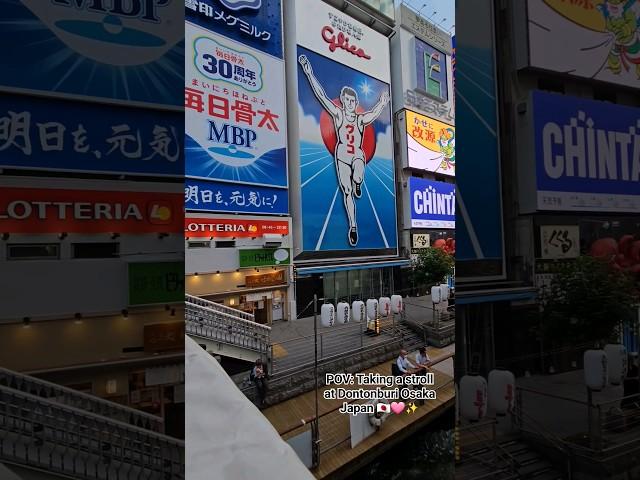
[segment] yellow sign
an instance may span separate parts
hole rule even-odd
[[[406,115],[408,158],[408,167],[455,176],[455,127],[423,115],[407,110]]]
[[[604,32],[606,28],[605,25],[605,18],[600,9],[596,8],[596,2],[592,0],[569,1],[565,0],[543,0],[547,5],[555,10],[561,15],[577,24],[589,29],[600,32]]]

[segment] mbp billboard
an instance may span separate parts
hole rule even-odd
[[[61,94],[113,99],[125,102],[142,102],[179,107],[184,53],[182,40],[184,33],[182,19],[182,0],[117,0],[109,1],[87,0],[0,0],[2,23],[0,30],[0,87],[42,91]]]
[[[624,1],[616,0],[602,1],[528,0],[526,31],[528,38],[528,51],[521,53],[520,64],[588,79],[593,79],[634,88],[640,87],[640,45],[639,34],[640,2],[633,0]]]
[[[455,127],[414,112],[405,110],[406,124],[407,154],[407,163],[409,167],[446,175],[455,176]]]
[[[637,131],[640,109],[586,99],[535,91],[532,96],[536,183],[538,210],[612,212],[640,212],[640,131]]]
[[[220,201],[209,202],[207,208],[196,209],[242,213],[288,213],[287,188],[288,184],[287,165],[284,67],[281,60],[194,25],[186,23],[185,127],[186,131],[185,150],[186,176],[198,183],[209,182],[212,191],[227,195],[244,195],[248,198],[243,202]],[[262,206],[250,201],[251,191],[265,198],[278,197],[278,210],[268,208],[261,210]],[[193,208],[187,197],[187,208]]]
[[[411,211],[411,224],[412,228],[436,228],[455,229],[455,198],[456,188],[455,184],[447,183],[413,177],[409,177],[409,188]]]
[[[296,244],[303,246],[300,258],[337,257],[355,255],[388,255],[397,253],[396,206],[390,90],[389,44],[387,38],[321,1],[311,0],[296,0],[295,5],[295,57],[290,59],[296,66],[298,106],[289,110],[297,116],[299,164],[291,167],[297,170],[292,177],[300,180],[299,211],[301,238]]]

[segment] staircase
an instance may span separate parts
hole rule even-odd
[[[162,434],[163,424],[161,419],[28,376],[2,369],[0,373],[0,463],[20,469],[38,471],[47,478],[72,478],[86,480],[131,480],[136,479],[163,480],[184,479],[184,442]]]

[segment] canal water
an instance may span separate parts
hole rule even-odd
[[[451,408],[451,413],[447,413],[421,430],[384,453],[374,461],[349,478],[351,480],[454,480],[454,451],[453,436],[454,414]]]

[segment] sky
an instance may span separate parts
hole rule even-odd
[[[440,26],[443,30],[448,31],[455,25],[455,0],[395,0],[396,4],[404,3],[413,9],[413,10],[420,11],[421,15],[432,21],[432,23],[440,24]],[[455,26],[451,31],[452,34],[455,33]]]

